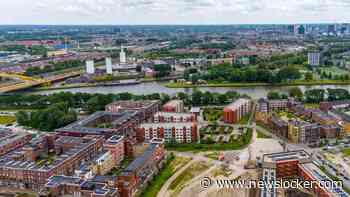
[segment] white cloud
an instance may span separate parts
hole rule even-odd
[[[311,22],[342,22],[346,21],[350,22],[350,14],[348,11],[350,7],[350,0],[37,0],[33,3],[27,0],[2,0],[0,10],[0,16],[3,23],[32,24],[136,24],[189,24],[222,23],[288,23]]]

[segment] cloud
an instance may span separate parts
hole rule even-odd
[[[4,22],[13,23],[14,20],[20,23],[82,23],[87,24],[92,23],[105,24],[152,24],[159,23],[163,24],[220,23],[288,23],[309,22],[350,21],[350,0],[37,0],[33,3],[27,0],[2,0],[2,5],[0,8],[0,17],[5,19]]]

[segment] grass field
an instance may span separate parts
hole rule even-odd
[[[342,152],[344,156],[350,156],[350,148],[345,148],[347,149],[343,149]]]
[[[272,138],[270,136],[266,135],[258,130],[257,131],[257,138]]]
[[[212,151],[237,150],[245,148],[250,142],[252,137],[252,130],[248,129],[246,133],[238,138],[238,139],[234,140],[229,143],[219,143],[207,144],[201,143],[177,144],[167,144],[166,146],[167,150],[173,151],[188,152]]]
[[[190,159],[186,158],[178,157],[171,156],[166,162],[163,168],[156,177],[152,180],[148,186],[144,191],[142,194],[143,197],[155,197],[161,189],[162,187],[165,183],[176,171],[176,170],[180,168],[188,163]]]
[[[14,124],[12,123],[16,122],[16,117],[14,116],[1,115],[0,118],[0,124],[5,125],[10,124]]]
[[[181,191],[186,183],[202,172],[208,169],[210,167],[204,162],[196,162],[190,166],[183,172],[170,184],[169,188],[176,193]]]
[[[204,120],[209,121],[216,121],[220,119],[223,115],[223,110],[221,109],[205,108],[203,111]]]

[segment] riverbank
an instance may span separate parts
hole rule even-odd
[[[322,85],[348,85],[350,84],[350,80],[345,81],[327,80],[319,80],[317,81],[297,81],[281,83],[274,84],[270,83],[218,83],[200,84],[196,84],[176,83],[169,83],[165,84],[165,87],[170,88],[188,88],[207,87],[248,87],[269,86],[277,86],[275,87],[282,86],[301,86]]]

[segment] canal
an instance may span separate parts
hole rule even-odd
[[[87,87],[67,89],[48,90],[35,92],[32,94],[50,94],[60,92],[66,92],[79,93],[77,92],[86,93],[99,93],[103,94],[116,93],[128,92],[134,94],[142,94],[163,93],[171,95],[174,95],[178,92],[182,92],[190,94],[195,88],[180,88],[174,89],[165,87],[162,83],[154,82],[149,83],[145,83],[133,85],[114,86],[102,87]],[[261,98],[266,96],[269,91],[276,91],[282,93],[287,93],[293,86],[258,86],[256,87],[203,87],[197,88],[198,90],[205,91],[220,93],[224,93],[228,91],[235,91],[241,94],[246,94],[255,99]],[[303,91],[318,88],[324,89],[331,88],[341,88],[345,89],[350,90],[350,85],[318,85],[314,86],[297,86]]]

